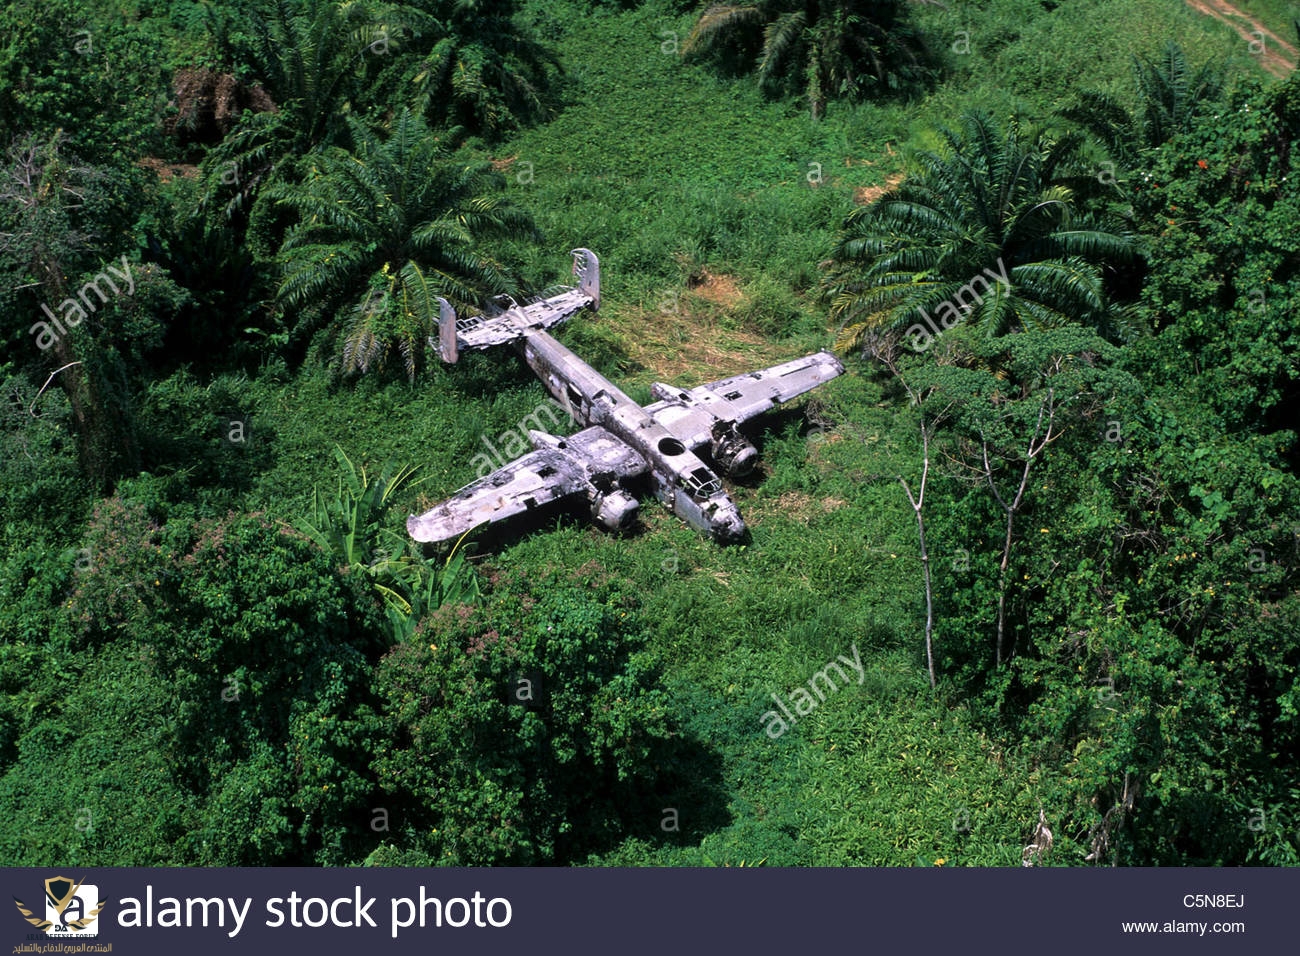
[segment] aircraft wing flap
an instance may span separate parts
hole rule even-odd
[[[407,530],[414,540],[425,543],[450,540],[477,526],[506,519],[561,499],[588,493],[596,481],[635,477],[647,471],[648,465],[633,449],[602,428],[594,426],[563,439],[534,432],[541,440],[540,447],[460,489],[454,496],[422,515],[408,517]]]
[[[407,530],[413,539],[420,542],[433,542],[450,540],[479,525],[502,520],[586,490],[587,483],[583,468],[568,456],[549,447],[525,455],[490,474],[467,485],[446,501],[422,515],[408,517]]]
[[[738,416],[730,420],[737,424],[748,420],[819,385],[836,377],[844,372],[844,367],[833,354],[823,351],[758,371],[735,376],[703,385],[691,390],[691,396],[704,400],[720,398],[727,403],[729,412]]]
[[[602,427],[593,426],[559,440],[559,448],[566,453],[579,459],[586,471],[589,480],[594,477],[605,476],[620,480],[636,478],[648,471],[648,465],[644,458],[630,446]]]
[[[739,375],[688,389],[680,389],[656,383],[653,390],[661,400],[645,408],[647,412],[692,450],[698,449],[711,439],[713,425],[720,421],[738,425],[839,375],[844,371],[843,365],[829,352],[819,352],[759,371]]]

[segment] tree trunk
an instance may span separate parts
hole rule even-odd
[[[101,494],[110,493],[118,478],[137,472],[140,466],[139,449],[130,408],[124,401],[114,401],[104,379],[103,355],[94,355],[96,350],[92,344],[83,357],[74,346],[70,334],[58,336],[51,350],[55,359],[54,368],[68,366],[59,375],[59,385],[67,397],[72,411],[79,466],[82,474]],[[54,302],[60,302],[67,298],[64,283],[56,268],[44,270],[48,280],[42,285]]]
[[[71,406],[80,471],[102,493],[110,491],[116,479],[139,470],[140,459],[125,382],[111,383],[111,353],[97,346],[88,327],[74,340],[71,330],[56,335],[51,350],[60,385]],[[72,186],[78,171],[90,177],[92,171],[71,169],[59,156],[61,141],[57,136],[44,144],[34,144],[11,152],[10,165],[0,187],[0,199],[16,204],[21,225],[13,237],[27,260],[47,304],[55,308],[70,297],[63,267],[75,244],[65,238],[63,247],[46,239],[52,229],[69,236],[68,212],[84,205],[85,197]]]
[[[906,481],[900,475],[898,478],[906,493],[917,520],[918,526],[920,557],[922,562],[926,607],[925,642],[928,672],[931,689],[935,689],[936,683],[932,641],[933,615],[932,587],[929,556],[926,541],[922,509],[928,476],[929,461],[928,448],[928,430],[922,414],[923,467],[917,495],[913,495]]]
[[[1007,527],[1003,553],[1000,565],[996,649],[996,662],[999,667],[1003,662],[1005,622],[1005,606],[1007,587],[1006,579],[1013,538],[1013,528],[1014,512],[1007,510]]]
[[[932,642],[933,616],[933,609],[931,575],[929,557],[925,538],[923,516],[918,507],[916,513],[918,524],[921,558],[923,570],[926,605],[925,643],[930,684],[932,691],[936,686],[936,681]]]

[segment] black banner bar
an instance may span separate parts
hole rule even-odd
[[[7,903],[0,942],[13,956],[235,952],[357,953],[359,947],[455,954],[594,953],[647,954],[756,951],[785,954],[839,946],[854,952],[909,949],[926,953],[953,946],[1059,953],[1244,953],[1294,950],[1300,871],[1270,869],[746,869],[491,869],[455,870],[344,869],[9,869],[2,870]]]

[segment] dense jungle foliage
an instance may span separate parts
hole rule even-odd
[[[1300,443],[1300,87],[1295,6],[1242,0],[1226,23],[1169,0],[963,0],[959,3],[630,0],[12,0],[0,15],[0,860],[19,865],[1140,865],[1300,864]],[[575,514],[422,552],[402,523],[475,478],[474,459],[546,400],[542,386],[508,349],[442,365],[428,345],[442,295],[463,311],[563,284],[574,246],[602,257],[603,305],[559,330],[561,339],[640,402],[656,380],[691,386],[835,345],[848,373],[758,423],[759,472],[729,487],[751,530],[744,544],[718,547],[645,496],[638,529],[615,537]],[[863,666],[777,735],[766,715],[840,655]]]

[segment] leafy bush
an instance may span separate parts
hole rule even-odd
[[[85,511],[90,490],[79,476],[75,444],[69,432],[71,428],[69,403],[61,390],[53,386],[40,391],[43,379],[33,381],[22,375],[7,375],[0,372],[0,522],[33,523],[44,528],[55,528]],[[41,533],[67,540],[72,534],[46,530]]]
[[[655,785],[660,753],[673,731],[651,661],[637,650],[645,635],[635,602],[620,583],[588,568],[577,574],[499,580],[484,608],[444,607],[383,659],[375,683],[384,703],[385,737],[374,766],[399,827],[370,861],[454,865],[522,864],[569,861],[618,837],[637,810],[646,811],[646,791]]]
[[[102,505],[85,538],[94,566],[78,578],[69,610],[83,644],[106,648],[125,642],[136,648],[147,673],[166,678],[169,742],[164,749],[172,785],[197,799],[196,818],[176,860],[205,865],[344,861],[359,852],[361,807],[370,793],[364,737],[370,724],[367,684],[368,662],[379,650],[379,609],[353,579],[339,574],[311,542],[256,515],[195,522],[178,517],[159,523],[138,503],[113,498]]]
[[[0,10],[0,31],[8,40],[0,52],[0,127],[12,132],[51,134],[57,128],[73,138],[77,152],[94,162],[131,162],[149,148],[160,145],[161,131],[157,121],[167,92],[159,40],[150,23],[124,18],[74,0],[20,0]]]
[[[337,494],[331,497],[314,491],[312,515],[298,522],[298,527],[345,569],[366,577],[384,603],[392,643],[406,638],[424,615],[445,603],[474,601],[479,597],[478,581],[459,548],[453,548],[440,569],[434,561],[422,557],[410,538],[387,527],[387,517],[395,494],[406,485],[416,469],[389,461],[373,479],[362,469],[358,471],[340,447],[334,451],[342,472]]]

